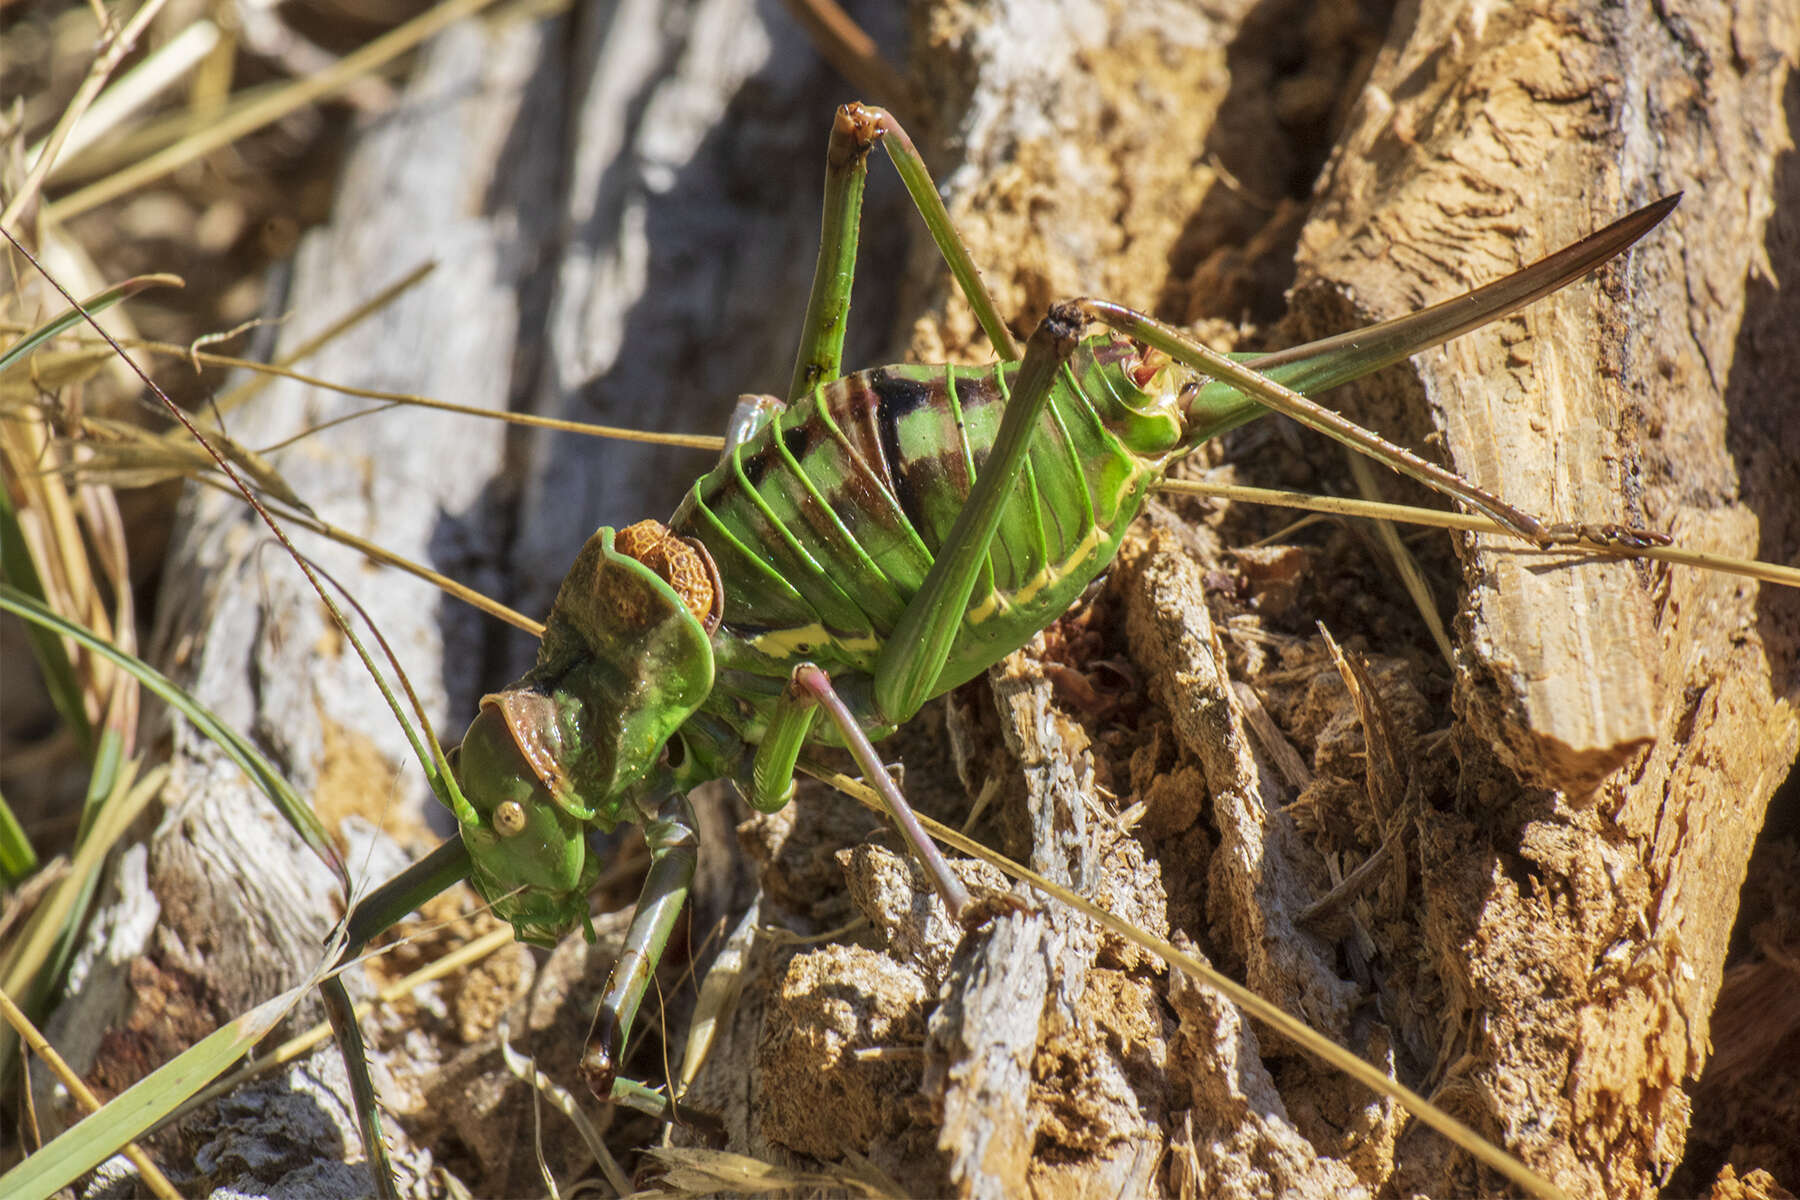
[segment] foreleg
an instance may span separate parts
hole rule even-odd
[[[601,997],[579,1066],[593,1093],[601,1099],[611,1098],[624,1042],[676,921],[688,897],[697,866],[698,842],[693,811],[685,796],[677,793],[664,802],[656,818],[642,827],[651,852],[651,865],[620,953]]]

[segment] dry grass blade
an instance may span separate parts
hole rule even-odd
[[[211,20],[199,19],[153,50],[106,88],[96,99],[84,118],[63,141],[58,157],[50,163],[45,182],[54,183],[78,165],[83,151],[111,135],[120,123],[182,77],[219,45],[220,30]],[[27,160],[35,164],[50,144],[46,139],[27,150]]]
[[[918,107],[913,85],[891,67],[869,35],[833,0],[783,0],[791,16],[807,30],[816,48],[856,88],[862,100],[885,107],[904,123],[911,121]]]
[[[1449,635],[1439,615],[1438,607],[1417,561],[1402,541],[1393,523],[1385,520],[1374,520],[1371,524],[1374,534],[1399,575],[1407,592],[1446,664],[1454,669],[1454,653]],[[1372,466],[1365,457],[1346,451],[1349,468],[1359,490],[1366,499],[1378,502],[1379,491]]]
[[[328,952],[315,975],[219,1028],[0,1177],[0,1189],[13,1196],[46,1197],[68,1185],[160,1121],[165,1115],[264,1038],[315,985],[334,955]]]
[[[26,919],[16,938],[8,940],[0,957],[0,989],[13,996],[28,996],[41,990],[39,985],[43,972],[84,901],[95,887],[105,860],[157,793],[167,775],[166,767],[153,768],[142,780],[135,778],[139,764],[133,763],[119,773],[111,801],[98,806],[99,818],[88,831],[68,869]],[[11,1058],[9,1046],[1,1058]]]
[[[631,1193],[630,1180],[606,1145],[600,1132],[571,1093],[542,1072],[531,1057],[520,1053],[511,1046],[510,1029],[502,1022],[499,1038],[503,1060],[510,1071],[567,1118],[590,1151],[617,1195],[625,1196]],[[538,1161],[544,1180],[553,1194],[557,1191],[553,1177],[539,1150]]]
[[[0,506],[6,529],[5,571],[26,593],[87,627],[99,630],[127,655],[136,647],[136,619],[123,526],[112,492],[57,476],[84,458],[85,450],[54,441],[47,411],[34,402],[41,390],[72,386],[87,378],[101,362],[89,356],[61,356],[41,348],[83,320],[83,311],[104,311],[151,288],[181,284],[176,276],[158,274],[133,277],[96,292],[86,304],[72,303],[54,319],[21,326],[26,331],[0,354],[0,463],[4,463],[10,491]],[[33,625],[29,635],[39,664],[51,684],[51,694],[82,756],[93,757],[96,726],[116,732],[128,754],[136,736],[136,687],[129,673],[114,673],[109,663]],[[26,288],[14,300],[35,292]]]
[[[658,431],[546,417],[528,413],[483,409],[412,393],[352,386],[283,366],[161,343],[132,341],[125,345],[154,354],[178,357],[198,365],[242,370],[266,380],[283,379],[333,392],[380,402],[380,407],[338,417],[337,422],[368,419],[394,408],[413,408],[458,414],[498,423],[624,442],[716,452],[722,449],[725,440],[717,435]],[[226,413],[250,401],[261,388],[248,383],[220,398],[214,408]],[[73,363],[86,364],[111,358],[111,348],[97,342],[93,347],[69,358]],[[298,361],[330,340],[322,335],[311,338],[305,352],[286,355],[286,361]],[[351,327],[376,307],[374,300],[344,320],[338,332]],[[322,426],[294,434],[284,445],[320,433]]]
[[[6,989],[0,987],[0,1014],[13,1032],[22,1039],[28,1050],[43,1061],[86,1111],[97,1112],[102,1108],[99,1098],[92,1093],[11,999]],[[126,1141],[121,1151],[130,1161],[153,1194],[163,1200],[177,1200],[180,1194],[157,1166],[135,1141]],[[21,1179],[16,1182],[18,1196],[30,1197],[34,1186],[39,1187],[39,1194],[47,1196],[56,1189]]]
[[[1375,1067],[1314,1031],[1311,1027],[1189,953],[1106,910],[1060,884],[954,830],[923,817],[920,821],[934,839],[970,857],[986,862],[1132,944],[1142,948],[1191,979],[1220,992],[1233,1003],[1370,1090],[1394,1099],[1407,1111],[1529,1194],[1551,1200],[1568,1200],[1565,1192],[1451,1115]],[[856,779],[802,763],[807,772],[876,813],[886,812],[879,795]]]
[[[879,1197],[900,1197],[906,1194],[890,1180],[886,1180],[866,1164],[832,1170],[810,1170],[786,1168],[739,1154],[693,1148],[653,1148],[646,1153],[665,1169],[657,1184],[657,1196],[696,1197],[725,1192],[758,1195],[802,1189],[841,1188],[855,1195]]]
[[[342,335],[364,323],[371,316],[382,311],[430,275],[436,265],[428,262],[418,266],[338,317],[285,353],[279,362],[272,364],[254,363],[201,353],[197,344],[178,351],[198,366],[202,364],[235,367],[251,372],[247,380],[217,400],[216,407],[220,413],[231,413],[260,394],[271,378],[278,377],[294,362],[302,361],[330,345]],[[166,352],[173,348],[157,346],[156,350]]]
[[[164,4],[164,0],[146,0],[123,26],[109,30],[81,85],[29,166],[25,180],[0,212],[0,225],[13,226],[38,198],[39,189],[77,123],[99,94],[116,67],[134,48]]]
[[[406,732],[422,765],[435,781],[445,777],[444,754],[428,724],[424,725],[424,739],[431,749],[426,751],[371,656],[324,585],[322,574],[293,546],[281,524],[267,510],[233,465],[233,456],[212,443],[191,418],[176,405],[96,322],[90,314],[83,315],[163,404],[164,408],[202,449],[279,542],[331,616],[335,626],[355,650],[363,668],[381,692],[393,717]],[[422,713],[405,675],[389,651],[388,656],[422,721]],[[1,230],[16,251],[42,273],[41,265],[12,237]],[[321,845],[314,846],[337,867],[342,877],[341,863]],[[75,299],[46,275],[52,286],[72,305]],[[387,647],[377,629],[374,634],[386,652]],[[316,823],[307,821],[309,829],[316,829]],[[455,783],[446,785],[454,794]]]
[[[245,107],[144,160],[46,207],[45,220],[62,224],[84,212],[131,193],[188,162],[226,146],[256,130],[351,85],[357,79],[376,70],[447,27],[492,5],[496,0],[447,0],[353,53],[318,75],[296,82],[267,97],[263,102]]]
[[[682,1062],[673,1092],[678,1100],[692,1083],[713,1044],[715,1033],[735,1003],[743,987],[750,949],[759,934],[761,903],[754,901],[738,920],[704,977],[683,1046]]]
[[[215,458],[190,437],[172,439],[124,422],[97,418],[81,418],[77,426],[83,452],[77,460],[59,469],[78,480],[97,482],[119,489],[144,487],[175,479],[192,479],[217,470]],[[205,437],[257,490],[303,514],[310,511],[273,464],[261,454],[241,445],[217,429],[208,427]]]
[[[1420,525],[1495,535],[1507,540],[1493,549],[1506,553],[1567,561],[1571,555],[1589,555],[1618,558],[1640,558],[1741,576],[1784,587],[1800,588],[1800,567],[1669,545],[1624,549],[1617,546],[1595,543],[1575,547],[1539,548],[1526,545],[1487,517],[1383,502],[1311,495],[1304,493],[1238,485],[1220,485],[1191,480],[1164,480],[1158,485],[1160,491],[1206,497],[1235,499],[1251,503],[1350,517],[1407,522]]]

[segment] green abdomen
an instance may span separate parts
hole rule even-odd
[[[695,484],[670,523],[677,532],[703,541],[718,566],[727,593],[723,621],[713,640],[719,676],[706,708],[754,743],[768,708],[796,663],[809,659],[827,670],[859,716],[872,716],[867,690],[880,648],[923,581],[967,497],[995,438],[1017,363],[986,367],[896,366],[863,371],[826,384],[788,409]],[[1152,405],[1115,364],[1119,354],[1104,337],[1085,343],[1059,378],[1000,526],[934,695],[955,687],[1004,657],[1061,613],[1107,564],[1179,436],[1173,420],[1144,414]]]

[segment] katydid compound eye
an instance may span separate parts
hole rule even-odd
[[[492,819],[495,831],[503,838],[515,836],[526,828],[526,815],[523,805],[516,801],[506,801],[495,808]]]

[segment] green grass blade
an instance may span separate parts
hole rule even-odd
[[[0,375],[4,373],[44,343],[86,320],[84,313],[96,314],[127,298],[154,286],[184,286],[184,281],[171,274],[151,274],[127,279],[96,294],[78,306],[72,307],[52,320],[34,329],[0,352]]]
[[[364,896],[345,918],[346,958],[361,954],[373,938],[470,874],[471,860],[460,835],[454,835],[424,857]]]
[[[37,869],[38,861],[34,848],[2,795],[0,795],[0,885],[8,889],[16,886]]]
[[[215,742],[276,806],[289,823],[339,879],[348,894],[349,882],[346,868],[314,812],[258,750],[233,729],[162,674],[135,657],[124,652],[12,586],[0,582],[0,611],[6,611],[78,642],[130,672],[146,688],[188,719],[200,732]]]
[[[33,623],[26,630],[27,638],[42,675],[53,706],[74,738],[79,751],[85,759],[91,759],[94,751],[94,731],[87,714],[79,681],[62,640]],[[46,601],[41,579],[30,555],[7,488],[0,485],[0,584],[10,584],[41,605]]]
[[[79,927],[105,854],[149,798],[135,794],[132,786],[137,780],[137,762],[122,767],[116,750],[122,739],[115,731],[107,732],[99,765],[90,780],[90,792],[101,791],[101,802],[89,801],[97,820],[76,841],[68,873],[58,881],[24,922],[23,928],[0,955],[0,988],[21,1001],[21,1007],[35,1018],[39,984],[55,974],[44,972],[45,963],[60,958],[59,942],[71,942],[71,931]],[[5,1031],[0,1030],[0,1044],[7,1044]]]
[[[103,727],[100,743],[93,757],[88,786],[84,798],[75,843],[79,847],[91,834],[109,797],[113,794],[122,764],[125,740],[118,730]]]
[[[347,916],[341,929],[345,944],[340,966],[362,953],[371,938],[469,874],[470,859],[460,836],[455,836],[359,901]],[[382,1200],[397,1196],[394,1170],[381,1124],[379,1099],[375,1091],[355,1007],[336,973],[321,983],[321,996],[341,1050],[373,1182]]]
[[[25,1200],[43,1200],[69,1185],[148,1130],[241,1057],[272,1030],[319,980],[316,972],[296,986],[259,1005],[215,1031],[34,1153],[0,1178],[0,1195]]]
[[[124,736],[113,728],[103,729],[77,835],[75,863],[80,867],[63,883],[75,893],[65,917],[56,923],[61,932],[47,963],[39,970],[33,994],[34,1003],[26,1008],[35,1018],[39,1005],[54,981],[62,978],[80,943],[80,936],[98,890],[105,859],[160,786],[160,775],[155,775],[148,786],[134,788],[139,762],[124,763]]]
[[[161,788],[168,768],[158,766],[139,781],[137,759],[120,765],[117,754],[108,754],[103,743],[103,769],[95,772],[93,787],[106,789],[103,801],[93,807],[94,822],[78,841],[68,874],[53,886],[0,957],[0,989],[15,998],[21,1009],[34,1020],[41,1015],[54,981],[61,977],[72,955],[93,900],[107,854]],[[16,1040],[11,1029],[0,1028],[0,1078],[9,1077]],[[118,742],[121,735],[109,730],[107,742]]]

